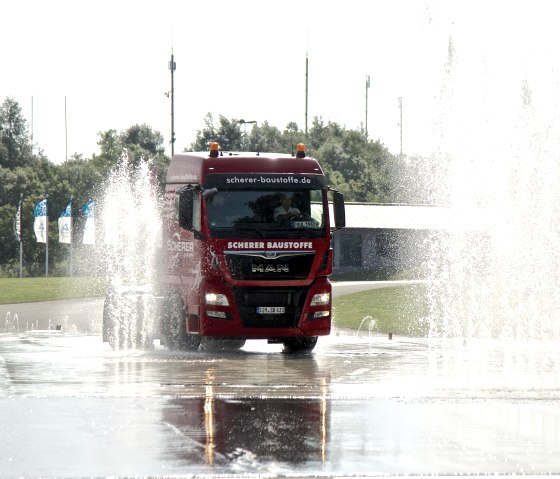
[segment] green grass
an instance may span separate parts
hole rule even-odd
[[[30,278],[14,279],[0,278],[0,304],[5,304],[78,298],[89,297],[104,296],[106,288],[104,280],[98,278],[82,277],[64,278],[55,277],[51,278]]]
[[[385,334],[392,333],[397,335],[414,336],[426,336],[428,329],[426,318],[428,314],[428,305],[426,299],[426,286],[422,284],[412,284],[394,286],[366,291],[333,299],[333,323],[335,327],[346,329],[360,329],[367,332],[372,325],[371,331]]]
[[[378,332],[385,334],[392,333],[396,335],[413,336],[425,336],[429,327],[425,319],[428,312],[426,297],[426,286],[422,284],[411,284],[394,286],[366,291],[333,299],[333,325],[339,328]],[[86,277],[64,278],[45,278],[0,279],[0,304],[4,304],[90,297],[103,297],[107,286],[103,279]]]
[[[419,268],[412,268],[404,270],[400,268],[390,267],[385,268],[367,269],[361,269],[358,271],[333,275],[329,278],[333,281],[375,281],[398,280],[409,280],[422,279],[426,277],[426,272]]]

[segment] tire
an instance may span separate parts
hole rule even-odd
[[[127,339],[127,333],[125,329],[127,325],[123,319],[121,311],[122,307],[122,298],[112,289],[107,292],[103,306],[103,342],[108,344],[115,350],[125,349],[125,346],[129,346]]]
[[[306,337],[302,338],[290,338],[283,341],[284,348],[283,352],[288,354],[297,353],[309,352],[313,350],[316,345],[318,338],[316,337]]]
[[[148,311],[145,310],[145,304],[142,297],[133,298],[136,316],[136,331],[135,346],[137,349],[148,350],[153,349],[153,338],[148,327],[148,316],[150,312],[150,308],[148,306]]]
[[[178,292],[174,292],[165,299],[161,328],[163,339],[166,346],[169,350],[180,350],[197,351],[201,341],[200,335],[187,334],[186,329],[186,312],[181,298]]]
[[[113,293],[110,289],[107,294],[105,298],[103,310],[102,335],[102,341],[105,343],[109,343],[112,348],[116,349],[118,345],[118,340],[116,332],[116,320],[114,312]]]
[[[119,294],[111,288],[108,292],[104,302],[103,315],[102,337],[103,341],[109,343],[114,350],[129,349],[135,348],[140,349],[151,349],[153,338],[145,332],[147,318],[143,306],[142,297],[134,295]],[[137,322],[132,326],[132,321]]]

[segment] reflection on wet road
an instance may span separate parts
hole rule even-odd
[[[116,352],[101,344],[99,336],[34,331],[22,334],[0,333],[0,477],[37,476],[43,477],[213,475],[336,476],[410,474],[560,473],[560,352],[554,343],[505,343],[486,341],[448,342],[335,334],[321,339],[313,355],[282,355],[280,346],[250,341],[243,350],[233,353],[174,353],[163,350]]]

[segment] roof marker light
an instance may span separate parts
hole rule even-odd
[[[305,149],[305,144],[303,143],[298,143],[296,147],[296,157],[299,158],[303,158],[306,156]]]
[[[210,151],[209,156],[213,158],[214,158],[218,157],[219,153],[219,144],[216,142],[211,142],[210,145]]]

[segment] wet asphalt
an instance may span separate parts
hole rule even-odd
[[[507,342],[492,340],[431,340],[423,338],[387,337],[336,330],[328,337],[321,337],[313,354],[285,355],[279,345],[269,345],[264,341],[250,341],[239,352],[171,352],[156,345],[151,351],[113,351],[100,341],[99,300],[67,303],[50,302],[27,309],[0,312],[5,327],[0,323],[0,477],[232,477],[368,477],[405,475],[560,474],[560,350],[553,341]],[[52,329],[24,328],[35,321]],[[14,314],[18,315],[19,331],[14,330]],[[10,325],[4,319],[10,312]]]

